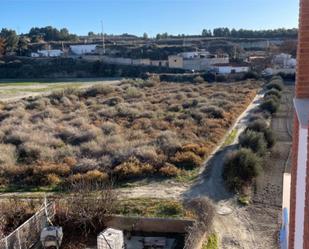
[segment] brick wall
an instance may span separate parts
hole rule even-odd
[[[300,32],[299,33],[298,56],[297,61],[298,65],[297,70],[297,78],[296,93],[296,97],[303,98],[309,98],[309,0],[301,0],[300,7],[299,28]]]

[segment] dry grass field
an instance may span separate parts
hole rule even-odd
[[[79,90],[70,89],[56,92],[46,96],[28,98],[12,103],[0,104],[0,185],[43,186],[65,186],[79,181],[96,182],[103,182],[111,178],[123,181],[134,178],[139,178],[157,175],[158,176],[172,177],[201,166],[203,161],[220,141],[228,129],[239,115],[253,99],[259,86],[253,81],[224,84],[198,84],[160,83],[150,80],[146,81],[124,81],[119,86],[99,85],[87,89]]]

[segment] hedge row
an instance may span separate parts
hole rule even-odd
[[[225,160],[224,167],[223,177],[228,187],[235,191],[241,191],[243,187],[251,185],[254,180],[259,174],[262,168],[261,164],[262,158],[268,150],[273,147],[275,143],[275,137],[273,131],[269,128],[265,119],[276,112],[279,108],[281,96],[281,92],[283,89],[282,79],[279,77],[274,77],[265,87],[266,91],[260,108],[260,112],[251,118],[250,122],[244,132],[239,136],[239,150],[229,154]]]

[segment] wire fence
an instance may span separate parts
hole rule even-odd
[[[47,203],[47,212],[45,210],[45,207],[42,208],[15,230],[10,234],[4,238],[0,240],[0,249],[28,249],[32,247],[37,243],[40,238],[40,234],[42,230],[46,225],[48,221],[47,220],[47,216],[50,220],[54,217],[55,213],[55,203]]]

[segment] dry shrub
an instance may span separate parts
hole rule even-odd
[[[17,146],[29,140],[30,140],[30,134],[24,131],[21,131],[17,129],[14,128],[16,127],[12,127],[11,133],[7,135],[4,139],[4,142],[10,144],[16,145]]]
[[[133,87],[129,87],[126,91],[125,96],[127,98],[142,98],[144,95],[144,93],[140,90],[137,88]]]
[[[94,158],[83,158],[79,160],[78,160],[77,164],[74,166],[73,171],[76,173],[85,173],[89,171],[94,170],[99,168],[99,164],[97,160]]]
[[[224,110],[222,108],[215,106],[204,106],[206,107],[201,107],[200,110],[203,114],[204,113],[208,115],[208,117],[216,119],[223,119],[224,117]]]
[[[156,143],[159,148],[166,154],[168,155],[172,155],[176,153],[176,151],[180,149],[181,148],[181,144],[176,133],[169,131],[163,131],[160,136],[156,139]]]
[[[143,147],[139,147],[134,150],[134,154],[139,161],[145,163],[147,162],[148,163],[152,165],[157,165],[161,163],[159,159],[160,159],[159,155],[158,155],[156,150],[155,147],[149,146],[141,146]]]
[[[115,167],[114,172],[119,178],[124,179],[146,175],[150,174],[154,172],[154,168],[150,164],[140,163],[135,157],[131,158],[126,162],[123,163]]]
[[[168,108],[168,111],[173,112],[180,112],[182,109],[183,108],[179,105],[176,104],[171,106]]]
[[[69,143],[73,145],[78,145],[82,143],[88,142],[94,139],[102,134],[100,129],[92,125],[86,125],[86,126],[81,129],[82,130],[72,127],[66,127],[61,130],[58,134],[58,135],[64,142]]]
[[[37,206],[33,201],[29,200],[26,201],[22,201],[16,198],[17,199],[11,198],[6,198],[6,199],[0,201],[0,239],[5,236],[12,232],[19,226],[33,215],[36,211],[38,207]]]
[[[32,164],[40,160],[43,161],[48,161],[53,160],[55,154],[55,150],[49,147],[45,146],[42,145],[35,142],[30,141],[23,144],[18,148],[18,160],[21,162],[25,163]]]
[[[59,176],[55,174],[51,173],[53,174],[48,174],[46,178],[46,181],[47,185],[59,185],[61,182],[61,180]]]
[[[171,164],[167,163],[161,168],[160,168],[159,172],[163,175],[165,176],[172,177],[179,175],[181,172],[182,171],[175,166]]]
[[[40,110],[44,110],[49,103],[50,103],[48,99],[46,98],[39,98],[33,101],[30,100],[27,104],[26,107],[26,109],[31,110],[35,110],[33,109]]]
[[[106,122],[104,122],[100,127],[105,135],[114,135],[119,132],[120,127],[116,124],[112,122],[108,121]]]
[[[97,141],[92,140],[92,141],[85,143],[81,144],[80,149],[83,156],[88,157],[93,157],[97,158],[101,156],[102,156],[103,152],[101,145],[96,142]]]
[[[55,108],[49,107],[48,107],[44,109],[44,110],[34,114],[31,118],[31,121],[34,122],[38,122],[44,120],[42,119],[53,118],[57,118],[61,117],[62,113],[61,111]]]
[[[204,145],[200,144],[188,143],[190,144],[186,144],[182,146],[181,151],[186,152],[192,152],[197,155],[201,157],[202,158],[206,156],[208,152],[206,147]]]
[[[34,170],[34,174],[46,175],[49,174],[55,174],[59,176],[67,176],[70,174],[71,170],[70,166],[66,164],[58,164],[39,161],[33,168]]]
[[[95,97],[100,94],[107,95],[113,92],[115,88],[110,85],[95,85],[86,90],[83,95],[85,97]]]
[[[117,97],[112,97],[107,99],[102,103],[105,104],[109,106],[115,106],[120,103],[124,101],[123,98],[116,96]]]
[[[71,167],[75,166],[77,163],[77,162],[76,158],[68,156],[64,158],[63,161],[64,163]]]
[[[113,190],[110,184],[102,184],[93,185],[84,181],[72,184],[69,189],[74,192],[64,200],[60,200],[59,207],[56,217],[56,223],[62,226],[65,231],[75,231],[71,233],[67,233],[66,238],[68,239],[72,235],[72,241],[77,238],[75,236],[87,238],[91,234],[97,234],[104,229],[104,221],[106,217],[113,213],[117,200],[117,193]]]
[[[16,153],[16,147],[10,144],[0,144],[0,166],[4,165],[8,166],[15,165],[17,156]]]
[[[202,165],[203,161],[199,156],[192,152],[188,151],[186,152],[177,152],[173,158],[171,159],[174,164],[179,168],[181,168],[191,170],[199,167]]]
[[[103,172],[96,170],[91,170],[86,173],[82,174],[80,174],[80,173],[69,176],[66,182],[67,185],[85,184],[96,185],[102,183],[107,182],[109,178],[107,174]]]
[[[127,104],[121,103],[116,106],[118,116],[121,117],[126,118],[133,119],[139,116],[140,111],[138,109],[134,108]]]

